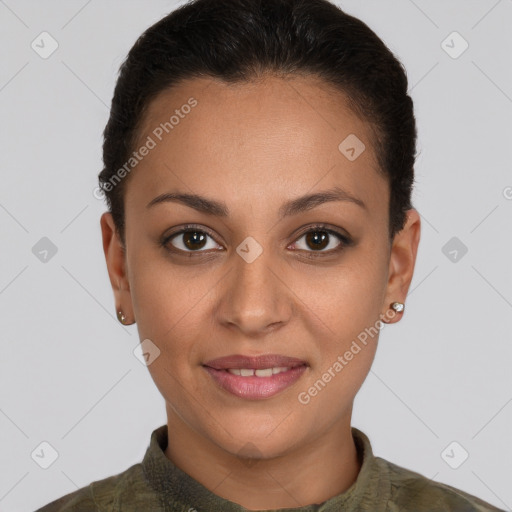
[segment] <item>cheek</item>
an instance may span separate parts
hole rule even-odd
[[[377,258],[373,255],[385,253],[382,248],[378,249],[369,244],[347,256],[342,265],[338,266],[335,272],[331,272],[330,279],[319,281],[317,287],[311,286],[312,278],[308,276],[308,283],[304,282],[303,293],[308,293],[306,302],[321,321],[316,323],[323,326],[322,335],[316,337],[318,357],[307,382],[302,389],[304,400],[297,399],[300,403],[308,402],[307,406],[321,414],[321,410],[326,407],[332,409],[332,415],[340,414],[341,410],[328,404],[349,404],[363,383],[371,367],[375,354],[381,325],[379,321],[382,310],[382,301],[386,291],[387,275],[387,262],[385,258]]]
[[[133,254],[128,262],[130,270],[130,292],[135,316],[140,334],[146,338],[165,341],[169,338],[176,339],[176,333],[185,328],[197,325],[193,320],[194,315],[201,306],[200,299],[207,291],[207,285],[205,281],[194,277],[194,271],[187,270],[186,266],[173,265],[162,256],[148,250],[142,250],[137,254]]]
[[[318,357],[311,369],[311,375],[301,388],[297,397],[297,401],[308,415],[317,418],[320,423],[326,425],[335,418],[344,414],[366,378],[374,360],[379,336],[382,296],[385,291],[385,273],[383,277],[382,265],[371,263],[365,264],[361,260],[360,264],[341,269],[338,275],[322,286],[322,290],[309,295],[310,304],[316,304],[314,311],[316,316],[321,318],[324,326],[323,335],[316,338]]]
[[[167,262],[161,263],[155,258],[151,261],[145,257],[132,262],[133,275],[130,286],[133,305],[140,341],[148,339],[160,350],[158,357],[147,367],[151,376],[160,392],[167,402],[178,405],[183,402],[183,386],[193,381],[192,375],[199,357],[197,340],[201,337],[201,328],[205,325],[198,320],[199,311],[204,306],[200,299],[205,293],[202,289],[200,283],[190,282],[184,279],[180,270],[173,269]]]
[[[314,271],[305,272],[295,280],[294,290],[299,297],[304,298],[304,303],[315,315],[319,319],[318,326],[322,328],[322,333],[338,346],[357,336],[361,330],[374,324],[382,310],[382,301],[386,291],[387,273],[387,263],[381,259],[373,258],[370,251],[354,251],[342,264],[332,268],[328,271],[315,269]]]

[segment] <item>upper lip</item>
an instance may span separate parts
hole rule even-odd
[[[252,356],[238,355],[234,354],[208,361],[202,365],[220,370],[227,369],[264,369],[278,367],[294,367],[308,364],[304,361],[297,358],[289,357],[277,354],[271,354],[254,357]]]

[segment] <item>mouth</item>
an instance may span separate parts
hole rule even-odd
[[[302,376],[309,366],[306,361],[285,356],[272,354],[256,357],[237,355],[233,355],[216,359],[204,363],[203,367],[220,388],[238,397],[250,400],[255,400],[269,398],[281,392],[291,386]]]

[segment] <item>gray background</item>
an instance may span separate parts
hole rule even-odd
[[[78,488],[122,471],[143,458],[152,430],[166,422],[164,403],[147,370],[132,353],[138,342],[136,326],[124,327],[117,322],[101,244],[99,217],[106,207],[93,194],[101,164],[101,141],[118,67],[139,34],[179,4],[172,1],[44,1],[0,0],[0,77],[1,159],[0,218],[2,249],[0,253],[0,326],[1,332],[0,385],[0,510],[29,511]],[[478,496],[508,511],[512,506],[512,392],[510,319],[512,315],[512,182],[511,162],[512,108],[512,0],[349,0],[337,3],[370,25],[398,56],[407,68],[418,121],[419,151],[414,202],[424,220],[416,270],[402,321],[383,329],[375,363],[356,401],[353,424],[369,435],[377,455]],[[46,30],[60,45],[48,59],[41,58],[30,45]],[[58,248],[43,261],[38,242],[45,236]],[[51,453],[44,441],[55,448],[59,457],[46,470],[39,466]],[[456,30],[470,45],[457,59],[449,55],[462,49],[462,40],[446,37]],[[470,455],[456,470],[462,459],[464,449]]]

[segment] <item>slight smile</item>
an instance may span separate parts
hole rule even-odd
[[[309,366],[306,361],[281,355],[270,354],[257,357],[238,355],[232,355],[211,360],[203,364],[203,368],[207,371],[221,388],[241,398],[255,400],[269,398],[279,393],[294,384],[304,373]]]

